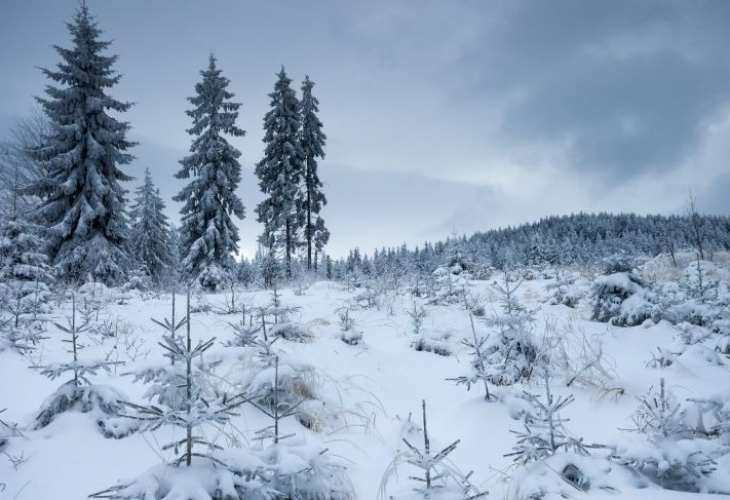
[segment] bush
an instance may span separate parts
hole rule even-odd
[[[589,295],[592,305],[592,320],[602,322],[608,322],[616,326],[635,326],[652,317],[653,308],[656,301],[652,292],[648,290],[646,282],[634,274],[627,272],[621,272],[597,277],[591,285]]]

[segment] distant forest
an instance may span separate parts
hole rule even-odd
[[[413,273],[431,274],[437,267],[458,265],[476,276],[490,274],[492,270],[527,266],[550,265],[597,265],[607,258],[619,255],[634,257],[652,257],[665,253],[674,259],[675,252],[686,251],[701,252],[704,259],[711,259],[713,253],[719,250],[730,250],[730,216],[701,216],[693,213],[683,216],[673,216],[599,213],[595,214],[580,213],[564,216],[552,216],[533,223],[476,233],[469,237],[453,237],[441,242],[428,243],[410,250],[405,247],[376,250],[372,256],[362,254],[359,249],[352,250],[347,257],[330,264],[329,271],[334,279],[341,279],[352,274],[374,277],[395,273],[405,275]]]

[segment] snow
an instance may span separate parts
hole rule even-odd
[[[291,452],[279,466],[288,472],[303,466],[301,461],[326,448],[331,459],[344,466],[358,499],[376,499],[385,472],[398,453],[405,451],[404,437],[416,447],[421,447],[421,399],[428,404],[428,428],[432,450],[439,451],[459,439],[459,444],[449,456],[449,464],[464,475],[473,470],[469,480],[479,492],[490,491],[486,498],[525,497],[537,491],[551,490],[552,497],[646,499],[723,498],[706,492],[697,494],[667,491],[609,458],[610,449],[591,450],[590,458],[560,451],[547,459],[520,466],[504,455],[511,452],[517,438],[510,430],[521,431],[529,406],[521,392],[545,393],[538,376],[511,387],[493,387],[497,400],[487,402],[479,384],[470,392],[448,380],[468,372],[473,361],[461,339],[473,339],[469,315],[462,302],[422,305],[426,312],[418,335],[446,340],[453,355],[441,356],[412,349],[414,297],[406,294],[390,295],[387,309],[357,304],[361,290],[348,291],[339,284],[319,281],[297,296],[292,289],[280,289],[282,305],[299,308],[294,320],[312,336],[307,343],[278,339],[271,348],[281,357],[280,377],[290,378],[302,369],[311,392],[300,410],[324,425],[304,427],[296,417],[281,420],[281,434],[295,434],[282,442]],[[33,419],[45,399],[59,387],[28,366],[70,362],[63,339],[68,336],[48,322],[48,337],[39,348],[24,355],[11,350],[0,352],[0,408],[7,407],[0,420],[18,423],[23,436],[11,437],[0,459],[0,499],[81,498],[152,471],[181,476],[175,491],[183,491],[187,480],[193,488],[205,481],[205,464],[195,465],[199,472],[187,476],[162,464],[174,458],[172,450],[162,450],[162,444],[182,438],[181,431],[164,428],[119,439],[104,439],[91,415],[74,412],[61,413],[44,429],[32,430]],[[556,373],[550,384],[556,398],[573,396],[576,401],[560,413],[571,436],[633,454],[656,455],[657,447],[632,429],[632,417],[642,398],[664,378],[679,402],[691,398],[712,400],[728,406],[730,388],[727,359],[703,343],[674,354],[674,362],[663,367],[650,363],[658,347],[667,348],[676,341],[677,329],[666,321],[624,328],[590,321],[590,305],[583,300],[576,309],[539,303],[550,280],[525,281],[518,291],[519,300],[530,310],[537,309],[533,334],[575,335],[581,331],[593,346],[601,342],[606,370],[597,384],[579,383],[566,387],[567,374]],[[156,297],[130,292],[122,305],[111,299],[115,290],[95,290],[93,295],[107,299],[99,302],[99,322],[110,317],[124,323],[118,338],[105,338],[91,332],[83,335],[79,361],[119,356],[127,365],[110,373],[99,371],[92,381],[114,388],[141,405],[148,387],[123,374],[168,363],[159,344],[163,330],[149,320],[169,316],[170,295]],[[240,323],[240,314],[193,313],[193,344],[216,336],[216,343],[204,356],[206,362],[220,361],[213,374],[219,389],[249,385],[273,385],[271,370],[250,371],[259,362],[253,347],[227,347],[223,344],[234,338],[233,324]],[[253,462],[266,459],[262,443],[256,440],[256,431],[270,425],[270,419],[252,405],[244,405],[228,425],[205,428],[206,437],[229,449],[223,455]],[[422,472],[404,462],[389,480],[385,494],[402,496],[421,486],[407,478]],[[341,341],[340,313],[344,306],[363,338],[356,346]],[[469,281],[469,293],[487,298],[483,305],[487,311],[500,311],[489,282]],[[727,455],[718,457],[718,469],[707,484],[719,491],[730,491]],[[265,307],[272,300],[269,291],[240,291],[235,298],[250,307]],[[558,474],[571,463],[585,475],[588,491],[579,489]],[[70,314],[70,302],[63,303],[47,317],[62,324]],[[718,439],[702,441],[707,453],[717,455],[729,443]],[[222,293],[203,297],[213,311],[231,297]],[[474,317],[477,334],[485,337],[490,331],[484,320]],[[698,444],[682,440],[674,453],[687,454]],[[132,336],[144,345],[128,352]],[[184,297],[177,295],[178,312],[183,310]],[[7,456],[26,458],[14,466]],[[566,347],[567,357],[581,350]]]

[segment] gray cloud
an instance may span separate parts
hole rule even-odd
[[[183,183],[171,178],[189,145],[189,119],[184,112],[209,52],[214,51],[237,99],[243,103],[239,124],[248,134],[232,141],[243,153],[244,177],[240,192],[249,214],[240,228],[249,255],[260,228],[253,221],[253,208],[260,198],[252,167],[263,152],[261,122],[278,67],[283,63],[296,83],[307,73],[315,80],[328,142],[323,169],[329,203],[324,217],[332,223],[332,251],[337,254],[352,246],[413,244],[456,231],[484,229],[577,210],[668,208],[662,186],[680,193],[692,186],[700,198],[727,169],[723,154],[703,154],[708,144],[730,143],[730,127],[722,126],[730,111],[730,59],[725,55],[730,42],[730,1],[618,0],[607,2],[512,0],[485,2],[478,0],[375,0],[367,2],[307,1],[87,0],[119,57],[117,68],[125,76],[112,93],[137,104],[123,117],[132,123],[138,161],[132,168],[137,178],[149,165],[168,199]],[[64,23],[70,19],[77,0],[4,0],[0,5],[0,60],[4,61],[0,90],[0,128],[8,115],[27,113],[47,83],[36,66],[53,67],[59,59],[50,44],[69,45]],[[646,178],[655,188],[641,200],[627,198]],[[702,182],[688,174],[688,166],[702,157]],[[174,216],[178,206],[169,201],[170,212]],[[718,200],[710,206],[727,210]]]

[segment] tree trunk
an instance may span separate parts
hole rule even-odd
[[[286,273],[287,279],[291,279],[292,274],[291,265],[292,243],[291,227],[291,223],[290,219],[287,219],[286,224],[286,239],[285,243],[286,249]]]
[[[312,213],[311,196],[312,187],[310,159],[308,157],[307,162],[307,224],[306,228],[307,250],[307,269],[312,270],[312,250],[313,230],[311,217]],[[316,260],[315,265],[316,267]]]

